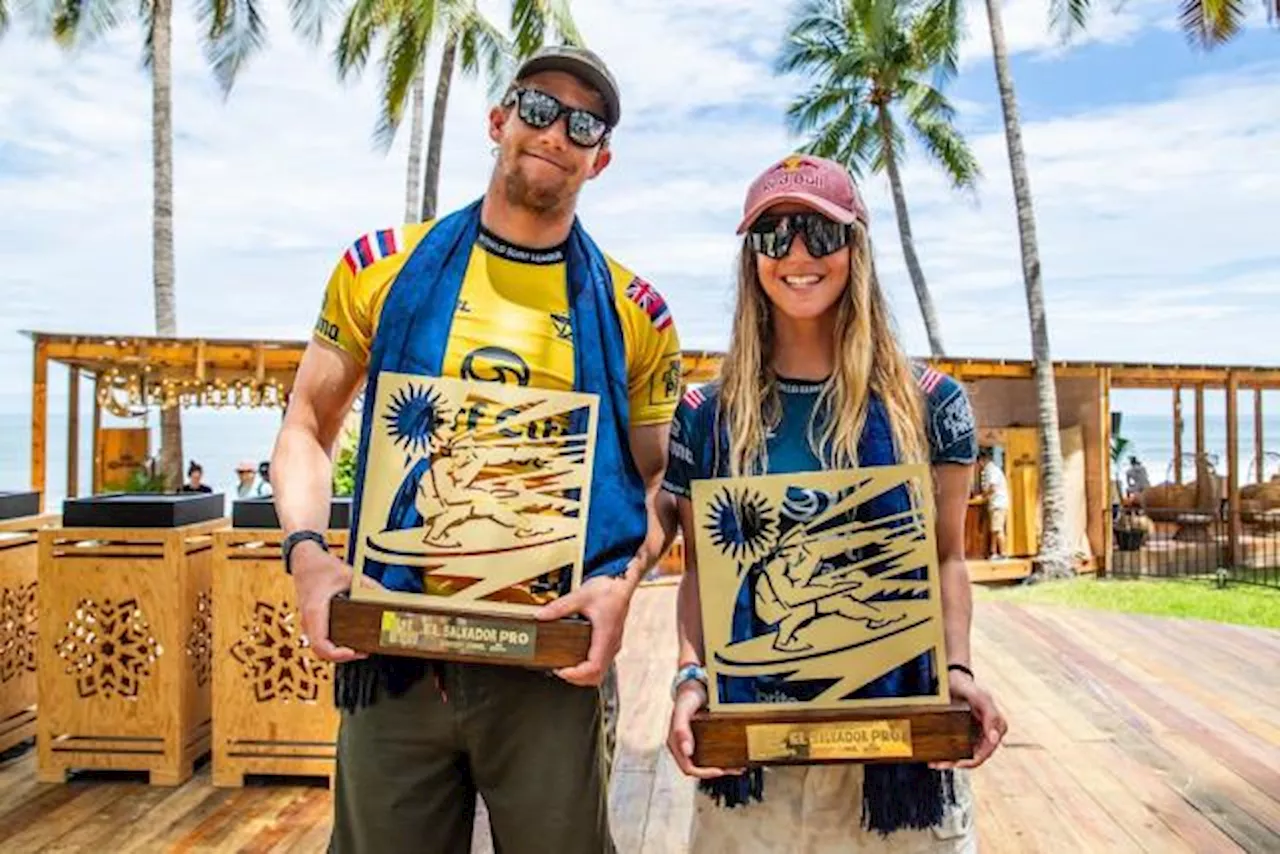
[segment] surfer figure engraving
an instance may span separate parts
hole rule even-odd
[[[422,516],[426,530],[422,542],[438,548],[455,549],[462,545],[448,534],[469,521],[488,519],[514,531],[516,538],[528,538],[550,533],[554,528],[548,524],[536,524],[534,512],[546,502],[520,502],[518,490],[503,486],[492,478],[476,481],[486,468],[509,466],[528,466],[538,469],[548,465],[547,455],[555,450],[541,447],[478,447],[469,434],[464,432],[441,441],[418,485],[415,507]]]
[[[763,577],[755,592],[756,615],[769,622],[778,624],[774,648],[785,653],[813,650],[813,645],[796,637],[800,629],[823,617],[838,617],[865,624],[867,629],[877,630],[905,619],[905,613],[889,613],[859,598],[856,591],[867,586],[870,576],[862,569],[824,571],[828,565],[813,557],[804,543],[782,546],[776,556],[768,561],[762,571]]]

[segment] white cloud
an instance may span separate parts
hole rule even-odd
[[[1264,328],[1280,263],[1272,252],[1278,177],[1266,165],[1280,147],[1280,87],[1274,66],[1196,80],[1158,103],[1107,105],[1025,127],[1055,352],[1062,356],[1275,362]],[[188,334],[300,337],[307,335],[324,280],[342,248],[358,233],[397,222],[403,206],[403,139],[386,156],[371,146],[376,107],[373,80],[339,86],[327,50],[310,50],[287,31],[282,11],[271,9],[272,41],[225,103],[205,70],[185,7],[177,20],[175,103],[179,325]],[[624,90],[624,123],[615,140],[616,162],[583,194],[583,217],[603,245],[666,292],[688,346],[724,346],[740,196],[756,172],[791,147],[778,109],[789,94],[768,72],[774,37],[789,13],[788,5],[747,0],[594,0],[575,4],[584,34],[612,64]],[[17,328],[134,332],[150,330],[150,98],[133,26],[71,59],[13,29],[0,46],[0,250],[7,262],[0,280],[0,395],[25,394],[30,362]],[[1002,134],[990,133],[972,140],[987,175],[975,202],[956,197],[918,157],[906,166],[906,188],[920,250],[952,352],[1019,357],[1028,353],[1026,314]],[[491,165],[480,85],[466,81],[454,87],[444,157],[442,204],[454,207],[479,195]],[[911,349],[925,347],[882,178],[867,181],[880,267]],[[1013,0],[1005,14],[1010,43],[1016,52],[1051,50],[1044,4]],[[1091,38],[1115,41],[1160,18],[1144,1],[1114,16],[1101,7]],[[965,55],[980,58],[987,34],[981,5],[976,5]],[[1218,291],[1215,270],[1252,259],[1258,263]],[[998,116],[994,94],[980,108]]]

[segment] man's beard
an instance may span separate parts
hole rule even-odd
[[[507,202],[514,207],[522,207],[538,215],[546,215],[556,213],[572,205],[574,194],[567,179],[560,181],[555,186],[538,185],[530,181],[518,164],[514,164],[505,170],[504,183],[504,192]]]

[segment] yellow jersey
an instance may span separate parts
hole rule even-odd
[[[564,391],[573,390],[575,367],[564,247],[536,251],[508,243],[482,227],[471,253],[451,325],[443,369],[444,375],[467,380],[490,381]],[[328,282],[313,336],[346,352],[366,366],[381,310],[391,287],[407,260],[434,223],[429,222],[372,232],[357,239],[337,262]],[[675,324],[664,300],[653,286],[607,256],[626,352],[630,423],[635,426],[670,422],[678,405],[681,383],[680,346]]]

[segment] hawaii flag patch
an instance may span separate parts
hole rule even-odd
[[[662,296],[651,284],[637,276],[632,281],[628,286],[625,293],[628,299],[645,311],[654,327],[660,332],[665,330],[672,325],[672,316]]]
[[[687,406],[695,410],[699,408],[705,401],[705,396],[701,390],[697,388],[689,388],[682,399]]]
[[[404,244],[401,229],[386,229],[363,235],[352,244],[344,254],[343,261],[354,275],[377,261],[395,254],[401,250]]]

